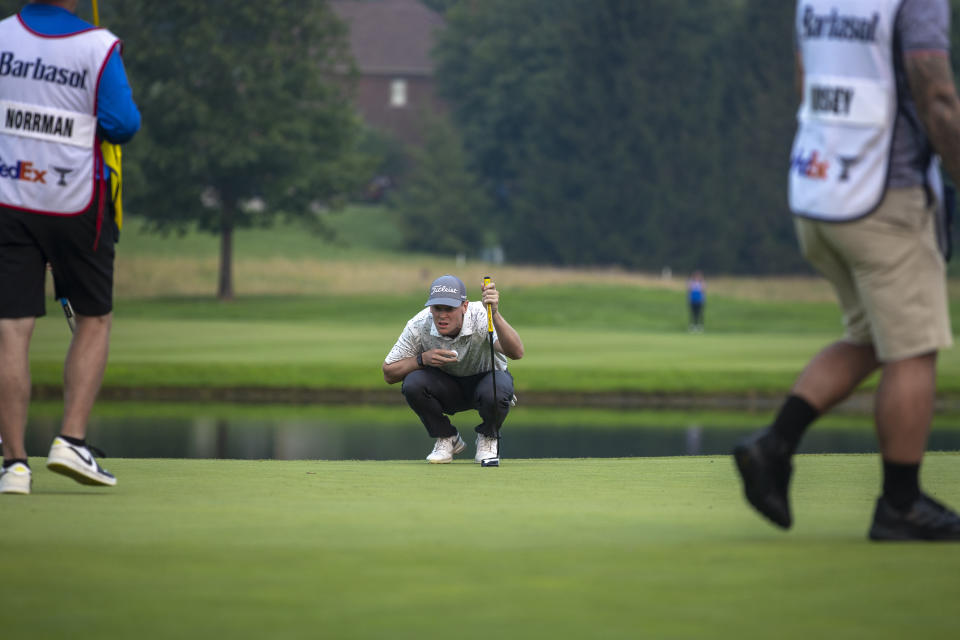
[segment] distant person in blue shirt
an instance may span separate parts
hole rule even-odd
[[[690,317],[689,332],[694,333],[704,332],[704,311],[706,295],[705,289],[706,287],[703,275],[701,271],[698,270],[693,272],[687,284],[687,288]]]
[[[101,142],[125,143],[140,129],[140,119],[120,55],[121,41],[108,30],[97,28],[76,16],[77,0],[34,0],[15,15],[0,21],[0,168],[0,332],[0,431],[4,461],[0,471],[0,494],[29,494],[32,478],[24,442],[31,383],[28,353],[36,318],[45,314],[44,287],[47,264],[52,268],[57,296],[69,299],[75,314],[75,332],[65,361],[63,423],[48,455],[47,468],[88,485],[116,485],[116,478],[98,464],[86,443],[87,421],[104,376],[111,324],[116,225],[110,193],[106,186],[110,171],[104,166]]]

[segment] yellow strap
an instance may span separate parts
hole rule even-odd
[[[101,141],[101,147],[104,163],[110,170],[110,195],[111,199],[114,204],[115,215],[115,219],[118,229],[122,228],[123,211],[122,202],[122,157],[121,146],[105,141]]]
[[[106,141],[101,141],[101,150],[105,164],[110,170],[110,195],[114,204],[115,218],[118,229],[122,228],[122,155],[120,146]],[[98,0],[92,0],[93,24],[99,26]]]

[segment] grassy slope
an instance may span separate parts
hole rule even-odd
[[[324,214],[323,221],[333,235],[318,234],[303,226],[279,222],[271,227],[260,229],[240,229],[235,232],[235,249],[238,259],[267,258],[283,255],[289,257],[369,257],[401,249],[401,238],[396,229],[393,213],[382,207],[354,205],[340,211]],[[118,248],[121,259],[137,256],[192,257],[216,257],[219,241],[216,235],[191,231],[182,235],[174,233],[163,235],[147,232],[142,218],[131,216],[126,219]]]
[[[795,531],[783,535],[743,506],[728,458],[506,461],[500,470],[482,470],[464,461],[438,469],[419,462],[325,462],[109,460],[121,483],[115,490],[88,489],[46,472],[36,459],[35,496],[2,500],[4,578],[0,586],[8,636],[73,636],[80,628],[105,638],[257,637],[557,637],[659,638],[954,637],[960,556],[956,545],[871,545],[863,540],[879,478],[876,456],[800,456],[794,490]],[[521,386],[578,383],[696,386],[784,385],[815,346],[835,334],[836,316],[829,302],[766,302],[713,294],[707,336],[685,336],[681,293],[652,287],[509,286],[508,317],[522,329],[531,357],[514,364]],[[109,384],[188,384],[251,383],[380,385],[378,363],[421,298],[421,293],[319,294],[311,281],[308,297],[252,297],[225,306],[174,287],[172,297],[119,294]],[[61,318],[40,321],[33,351],[36,378],[55,383],[67,335]],[[941,499],[960,505],[958,455],[932,454],[924,467],[924,481]],[[178,284],[183,246],[170,256],[146,255]],[[619,412],[588,412],[585,419],[620,425]],[[254,408],[269,417],[319,408]],[[941,367],[948,382],[960,368],[949,352]],[[553,412],[558,425],[581,418],[574,410]],[[293,258],[310,248],[288,234]],[[370,407],[363,423],[396,409]],[[157,413],[183,411],[171,405],[153,405]],[[100,410],[129,411],[124,405],[105,405]],[[276,253],[255,242],[267,260]]]
[[[425,283],[440,271],[483,272],[491,266],[474,263],[459,268],[452,259],[397,254],[397,235],[388,211],[375,208],[353,208],[333,219],[342,239],[332,246],[294,226],[237,233],[238,300],[224,304],[198,292],[213,292],[215,275],[216,237],[192,233],[182,238],[148,235],[136,219],[127,222],[120,248],[115,326],[106,386],[279,386],[384,389],[379,366],[407,319],[422,305]],[[569,391],[779,392],[789,386],[799,369],[817,349],[839,335],[839,314],[821,282],[719,279],[708,300],[706,336],[687,336],[682,280],[660,281],[635,274],[521,269],[500,265],[494,268],[504,294],[503,311],[525,339],[528,357],[512,365],[520,390]],[[39,322],[32,352],[34,382],[59,385],[64,350],[69,335],[57,309],[50,305],[50,315]],[[940,391],[960,392],[960,356],[949,350],[940,357]],[[281,295],[261,293],[276,290],[289,292]]]
[[[84,488],[43,470],[37,459],[34,496],[3,499],[4,579],[0,586],[10,636],[55,637],[86,629],[103,638],[244,637],[412,638],[416,637],[519,638],[597,637],[614,638],[805,638],[815,634],[851,638],[954,638],[958,615],[960,547],[953,545],[875,545],[864,540],[879,476],[874,456],[800,456],[794,489],[795,530],[785,535],[759,519],[743,505],[728,458],[508,461],[498,470],[482,470],[469,462],[437,467],[411,462],[281,462],[114,460],[111,466],[121,480],[115,491]],[[929,455],[924,481],[943,500],[960,504],[960,460],[955,453]]]
[[[708,334],[690,336],[683,331],[682,301],[664,299],[670,293],[609,287],[551,287],[508,292],[504,312],[524,338],[528,357],[513,364],[519,390],[776,391],[788,386],[804,363],[820,347],[837,336],[835,313],[829,303],[746,302],[718,299],[712,305],[713,320]],[[125,386],[236,385],[384,388],[378,367],[408,318],[422,303],[419,296],[329,296],[319,297],[251,297],[227,304],[186,298],[118,301],[107,385]],[[38,383],[56,384],[60,377],[61,360],[69,335],[62,320],[53,314],[38,323],[32,354],[34,379]],[[960,391],[960,353],[946,350],[940,361],[941,391]],[[624,311],[617,303],[627,295],[631,296]]]
[[[399,331],[377,326],[346,326],[328,323],[300,324],[259,322],[173,321],[130,320],[117,322],[106,384],[119,386],[244,385],[352,388],[385,388],[379,366]],[[512,366],[520,390],[607,390],[734,391],[752,389],[777,389],[787,384],[808,355],[823,341],[814,336],[786,341],[776,336],[737,335],[696,337],[607,332],[585,339],[581,333],[567,330],[530,328],[524,331],[529,358]],[[33,355],[34,381],[56,383],[60,376],[60,361],[68,337],[51,335],[62,328],[46,323],[38,329]]]

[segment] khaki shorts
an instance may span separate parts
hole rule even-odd
[[[889,189],[879,207],[868,216],[851,222],[824,222],[796,216],[794,221],[803,256],[828,279],[836,291],[843,314],[846,341],[856,344],[873,344],[881,362],[896,361],[932,352],[952,345],[944,262],[936,244],[933,209],[928,205],[924,188]]]

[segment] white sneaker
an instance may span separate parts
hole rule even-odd
[[[5,469],[0,470],[0,493],[11,494],[30,494],[31,490],[32,475],[29,467],[21,462],[18,462]]]
[[[432,464],[440,464],[451,463],[454,455],[460,453],[465,449],[466,445],[460,435],[457,434],[453,436],[437,438],[433,450],[425,459]]]
[[[483,460],[492,459],[499,457],[497,439],[494,437],[489,437],[479,433],[477,436],[475,462],[480,464]]]
[[[71,444],[60,437],[55,437],[49,453],[47,463],[47,468],[53,471],[67,476],[82,484],[89,485],[114,486],[117,482],[115,477],[98,464],[87,446],[78,446]]]

